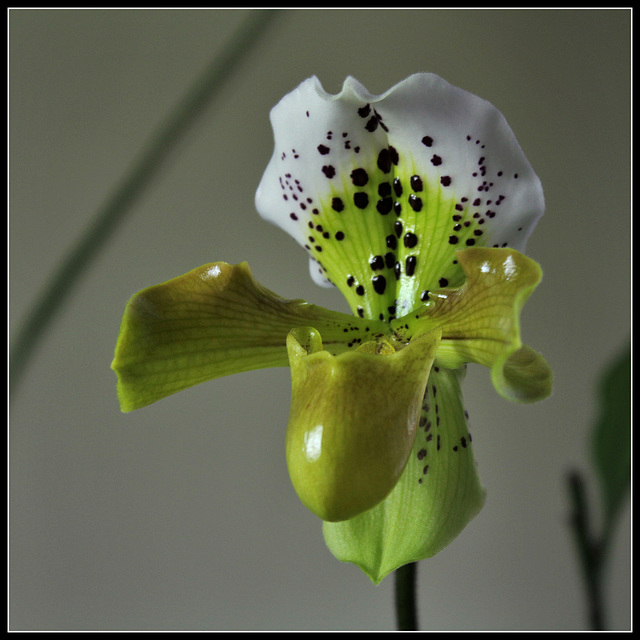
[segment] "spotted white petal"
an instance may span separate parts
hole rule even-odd
[[[330,281],[341,289],[356,314],[386,320],[403,315],[419,304],[421,292],[439,287],[460,284],[464,275],[456,260],[455,250],[469,246],[510,247],[523,251],[528,236],[545,209],[541,185],[502,114],[487,101],[455,87],[434,74],[415,74],[379,96],[372,95],[353,78],[347,78],[339,95],[327,94],[316,77],[307,80],[280,101],[271,113],[276,148],[256,194],[256,206],[261,215],[289,232],[310,254],[312,274],[319,283]]]

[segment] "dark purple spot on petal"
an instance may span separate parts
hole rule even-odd
[[[379,255],[375,255],[377,256],[372,257],[369,262],[370,266],[373,271],[380,270],[384,268],[384,260],[383,256]]]
[[[380,170],[385,174],[390,172],[391,168],[391,157],[388,148],[383,148],[379,153],[377,161],[377,165]]]
[[[393,205],[393,201],[391,197],[386,197],[378,200],[376,207],[377,211],[382,215],[387,215],[391,210]]]
[[[416,246],[418,242],[418,236],[411,232],[407,232],[409,233],[406,233],[403,240],[404,244],[404,246],[408,248],[412,248]]]
[[[420,197],[414,194],[410,194],[409,198],[408,200],[411,207],[415,212],[417,212],[421,211],[423,205],[422,200]]]
[[[330,165],[327,165],[322,167],[322,171],[326,177],[330,179],[334,177],[336,172],[334,167]]]
[[[353,184],[361,187],[366,185],[368,181],[368,175],[366,171],[362,168],[357,168],[351,172],[350,176]]]
[[[366,125],[365,124],[365,129],[370,132],[374,132],[377,128],[379,123],[378,119],[374,116],[372,116],[368,121]]]
[[[377,275],[372,278],[372,282],[374,289],[377,293],[381,295],[384,293],[386,286],[386,281],[385,277],[381,275]]]
[[[386,182],[383,182],[378,185],[378,194],[382,199],[391,195],[391,187],[390,183]]]
[[[355,206],[359,208],[359,209],[363,209],[367,207],[369,202],[368,194],[365,192],[356,192],[353,197],[354,202]]]
[[[417,262],[417,258],[414,256],[410,256],[406,258],[405,266],[406,276],[413,276],[414,274]]]
[[[412,188],[414,192],[421,192],[423,189],[423,183],[421,178],[417,175],[413,175],[410,180],[411,188]]]

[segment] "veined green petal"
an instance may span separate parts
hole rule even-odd
[[[374,508],[344,522],[322,524],[326,544],[338,560],[357,564],[376,585],[388,574],[404,564],[431,557],[449,544],[480,511],[484,503],[485,493],[478,476],[460,388],[461,370],[453,371],[434,367],[431,372],[422,408],[421,416],[411,455],[400,480],[387,498]]]
[[[334,356],[323,350],[320,334],[313,328],[292,330],[287,339],[292,379],[292,399],[287,435],[287,462],[292,483],[303,504],[323,520],[338,521],[350,518],[376,505],[388,495],[399,479],[412,449],[426,385],[440,335],[437,329],[412,341],[398,352],[386,341],[370,341],[361,345],[355,352]]]
[[[439,289],[429,293],[429,300],[423,309],[390,323],[398,335],[412,335],[415,331],[429,330],[437,326],[442,327],[442,338],[435,363],[453,369],[467,362],[475,362],[492,368],[492,380],[499,393],[510,400],[521,402],[532,402],[548,396],[551,391],[552,372],[544,358],[528,347],[523,346],[520,337],[519,317],[522,307],[541,279],[542,273],[537,263],[514,249],[502,248],[471,248],[457,252],[457,258],[466,276],[465,282],[460,287]]]
[[[132,297],[126,306],[112,366],[118,377],[118,395],[123,412],[137,409],[186,388],[210,379],[253,369],[288,365],[286,336],[293,327],[312,325],[322,332],[326,347],[336,354],[346,351],[380,331],[383,325],[311,305],[301,300],[285,300],[257,283],[253,278],[247,264],[234,265],[218,262],[202,266],[182,276],[143,290]]]

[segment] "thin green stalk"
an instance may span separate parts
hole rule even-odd
[[[417,577],[417,563],[409,563],[397,569],[394,574],[395,580],[395,603],[397,627],[398,631],[418,631],[418,626],[416,597]]]
[[[234,35],[225,50],[213,60],[202,75],[180,101],[155,133],[131,170],[101,208],[92,224],[53,274],[36,301],[21,327],[10,353],[10,389],[12,393],[17,387],[29,358],[79,278],[84,272],[117,227],[131,210],[134,203],[157,175],[165,159],[175,148],[205,109],[221,92],[224,85],[256,44],[279,12],[275,10],[252,11]]]
[[[589,621],[591,630],[598,631],[604,630],[603,578],[603,541],[597,540],[591,530],[585,492],[584,481],[578,472],[572,472],[568,479],[569,490],[573,509],[570,520],[578,553],[581,561],[581,565],[585,582]]]

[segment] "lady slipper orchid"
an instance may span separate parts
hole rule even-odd
[[[257,368],[290,365],[293,395],[286,435],[286,457],[292,483],[303,504],[322,519],[325,541],[337,559],[355,563],[376,583],[403,564],[432,556],[452,541],[483,506],[484,490],[479,482],[460,384],[467,362],[489,366],[496,391],[513,402],[534,402],[551,392],[551,371],[542,356],[520,342],[519,311],[542,277],[539,266],[523,254],[526,240],[545,208],[541,185],[502,115],[488,102],[452,86],[434,74],[415,74],[378,97],[349,77],[338,95],[327,95],[316,78],[310,78],[281,100],[271,112],[276,147],[255,196],[259,213],[291,234],[309,253],[312,278],[321,285],[336,285],[348,300],[353,316],[278,296],[255,282],[246,264],[211,263],[134,295],[126,307],[113,363],[122,411],[140,408],[192,385],[221,376]]]

